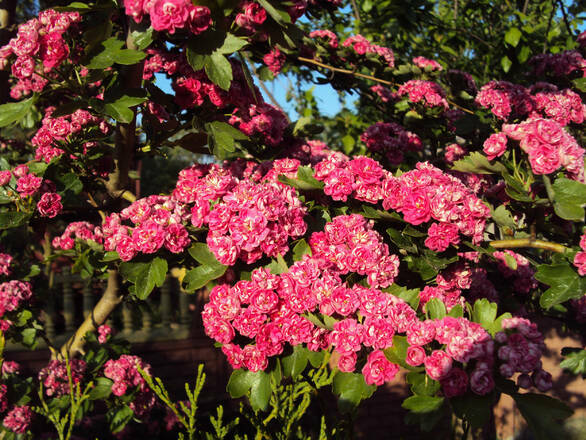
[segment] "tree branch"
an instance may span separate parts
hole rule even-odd
[[[524,238],[522,239],[516,239],[498,240],[489,242],[489,245],[495,248],[500,249],[525,248],[533,248],[546,250],[558,253],[565,253],[570,250],[564,246],[560,244],[531,238]]]
[[[83,346],[85,343],[85,337],[86,333],[96,331],[99,326],[105,323],[105,322],[116,307],[122,302],[123,296],[119,291],[118,271],[113,269],[108,271],[108,277],[107,286],[102,296],[91,312],[69,340],[60,348],[60,355],[64,357],[67,355],[71,359],[78,353],[83,353]]]
[[[370,80],[390,86],[399,87],[396,83],[369,75],[360,73],[353,70],[345,69],[332,66],[313,59],[299,56],[297,58],[298,60],[306,63],[315,65],[332,71],[350,75],[352,76]],[[470,114],[474,114],[474,112],[466,108],[461,106],[450,100],[446,99],[449,104],[465,112]]]

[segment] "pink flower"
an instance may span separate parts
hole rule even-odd
[[[0,186],[4,186],[8,184],[10,182],[12,175],[12,173],[8,170],[3,170],[5,171],[0,171]]]
[[[573,261],[573,264],[577,267],[578,271],[578,273],[582,276],[586,276],[586,252],[582,251],[583,252],[577,252]]]
[[[2,274],[8,276],[11,274],[10,266],[12,262],[13,258],[11,255],[4,253],[0,253],[0,274]]]
[[[435,380],[439,380],[446,376],[452,368],[452,359],[445,351],[439,350],[434,350],[430,355],[426,357],[424,363],[426,372],[428,376]]]
[[[41,216],[50,218],[54,218],[56,216],[62,211],[63,207],[61,203],[61,198],[60,194],[47,192],[48,193],[43,194],[41,198],[37,204],[37,208]]]
[[[189,0],[155,0],[152,4],[149,11],[152,27],[157,31],[163,31],[165,30],[172,34],[174,33],[176,28],[184,28],[190,16],[192,5]]]
[[[57,31],[53,32],[49,32],[41,37],[41,59],[45,68],[45,71],[49,71],[58,66],[69,56],[69,48],[63,38],[62,33]]]
[[[398,366],[387,359],[382,351],[376,350],[369,354],[365,365],[362,370],[362,374],[364,375],[366,383],[370,385],[375,385],[379,386],[394,379],[399,370]]]
[[[492,160],[503,155],[506,150],[507,146],[507,136],[503,133],[494,133],[489,136],[485,141],[483,145],[483,150],[489,160]]]
[[[431,217],[431,212],[428,198],[424,191],[414,191],[409,194],[402,207],[401,213],[402,211],[405,221],[411,224],[416,225],[429,221]]]
[[[549,391],[552,387],[552,378],[551,374],[542,369],[535,371],[532,376],[533,382],[539,391],[544,392]]]
[[[205,6],[194,6],[190,11],[189,16],[189,20],[188,25],[189,29],[192,33],[196,35],[202,33],[210,27],[212,23],[211,12],[209,8]]]
[[[419,346],[408,346],[407,351],[405,362],[409,365],[414,366],[418,366],[424,363],[426,356],[425,350]]]
[[[357,359],[357,354],[353,352],[347,354],[341,355],[338,361],[338,369],[342,372],[354,372]]]
[[[253,345],[246,345],[242,351],[243,361],[244,364],[250,371],[255,372],[267,369],[268,364],[268,360],[266,356],[257,346]]]
[[[100,344],[104,344],[112,333],[112,328],[105,324],[98,327],[98,341]]]
[[[450,223],[433,223],[428,230],[428,236],[425,241],[425,244],[428,248],[437,252],[444,252],[451,244],[457,244],[460,242],[459,231],[457,225]]]
[[[36,176],[32,174],[27,174],[17,180],[17,190],[20,194],[21,199],[25,197],[34,195],[38,191],[41,186],[42,178]]]
[[[183,225],[174,223],[166,227],[165,246],[166,248],[173,253],[181,253],[189,245],[190,241],[188,233],[186,229]]]

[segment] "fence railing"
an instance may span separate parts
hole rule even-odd
[[[142,342],[184,339],[188,337],[196,309],[203,299],[203,291],[190,295],[183,293],[177,278],[172,274],[168,275],[163,285],[152,292],[147,301],[133,302],[125,301],[112,315],[107,323],[113,329],[114,333],[118,333],[131,342]],[[70,273],[69,268],[64,268],[62,273],[54,275],[53,286],[48,295],[41,315],[48,340],[56,347],[65,343],[92,310],[105,288],[105,280],[84,280],[79,276]],[[6,350],[20,350],[24,348],[21,344],[8,343]],[[46,342],[40,339],[38,348],[47,348]]]

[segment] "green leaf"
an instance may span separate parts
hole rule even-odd
[[[201,265],[187,272],[183,280],[187,292],[192,292],[205,286],[207,283],[220,277],[226,272],[228,266],[220,265]]]
[[[168,268],[167,261],[161,258],[157,257],[150,262],[145,264],[136,281],[136,296],[140,299],[144,300],[148,297],[156,285],[157,287],[161,287],[165,280]]]
[[[390,293],[404,300],[415,310],[418,308],[420,299],[420,289],[408,289],[405,287],[394,284],[389,287],[382,290],[385,292]]]
[[[308,359],[311,364],[314,368],[319,368],[322,364],[325,356],[325,352],[323,351],[310,351],[309,349],[308,354]]]
[[[515,48],[518,44],[522,35],[522,32],[517,28],[514,27],[509,29],[506,33],[504,38],[506,43]]]
[[[519,410],[529,426],[536,440],[546,440],[566,438],[561,422],[573,414],[572,410],[562,402],[546,395],[540,394],[526,393],[528,394],[514,394],[513,397]]]
[[[128,49],[122,49],[124,42],[113,37],[102,42],[101,45],[102,50],[91,58],[87,64],[86,67],[90,69],[104,69],[111,66],[116,63],[126,65],[131,65],[137,63],[146,57],[145,52]]]
[[[188,250],[189,254],[194,260],[203,265],[213,266],[216,265],[222,265],[217,260],[214,254],[210,251],[208,246],[204,243],[194,243]]]
[[[288,178],[284,176],[279,176],[278,180],[289,185],[299,189],[306,190],[323,189],[324,183],[314,178],[313,169],[309,166],[300,166],[297,171],[297,178],[293,179]]]
[[[388,360],[412,371],[414,368],[406,363],[405,361],[407,354],[408,345],[406,336],[393,335],[393,343],[391,347],[387,348],[383,351]]]
[[[477,300],[474,304],[472,315],[472,321],[479,323],[487,330],[492,326],[497,316],[497,309],[498,307],[496,303],[491,303],[488,299],[484,298]]]
[[[113,381],[105,377],[98,377],[95,381],[94,386],[89,395],[89,400],[102,400],[106,399],[110,396],[112,387]]]
[[[446,308],[443,302],[438,298],[433,298],[425,304],[425,309],[431,319],[440,319],[446,316]]]
[[[506,168],[500,162],[490,163],[489,160],[484,155],[479,152],[472,152],[472,153],[454,163],[452,167],[453,170],[457,171],[481,174],[489,174],[500,173],[506,171]]]
[[[210,56],[206,56],[204,63],[204,66],[206,74],[210,80],[224,90],[228,91],[230,89],[230,85],[233,78],[232,67],[226,56],[219,52],[214,51]]]
[[[586,77],[581,77],[583,78],[579,78],[575,79],[572,81],[575,87],[582,92],[586,92]]]
[[[512,65],[512,61],[506,55],[501,58],[501,66],[504,72],[507,73],[510,69]]]
[[[293,347],[293,353],[287,356],[281,358],[283,369],[283,374],[290,377],[294,379],[305,370],[308,362],[308,356],[309,350],[301,345],[297,345]]]
[[[32,107],[34,102],[34,96],[25,100],[17,102],[4,104],[0,105],[0,127],[5,127],[15,122],[21,121],[28,113]]]
[[[586,375],[586,349],[583,349],[566,347],[562,349],[562,354],[566,357],[560,364],[561,368],[568,370],[577,375],[579,374]]]
[[[371,396],[376,389],[375,385],[367,385],[363,375],[358,373],[347,373],[339,372],[334,376],[333,383],[333,393],[339,396],[338,404],[341,412],[346,413],[350,412],[359,405],[362,400]]]
[[[537,271],[534,276],[539,281],[551,287],[544,292],[540,299],[540,304],[543,308],[548,309],[571,299],[577,299],[583,296],[586,291],[586,277],[580,277],[574,269],[568,263],[563,264],[549,265],[544,264],[537,267]]]
[[[130,123],[134,117],[134,111],[130,108],[142,103],[147,100],[147,97],[140,91],[133,96],[128,94],[123,95],[115,98],[111,101],[104,102],[104,113],[110,116],[117,121],[124,123]]]
[[[152,27],[150,27],[145,31],[134,31],[130,34],[133,40],[138,49],[142,51],[148,47],[153,41],[153,33],[154,31]]]
[[[250,375],[250,371],[242,369],[238,369],[233,371],[229,379],[226,389],[232,398],[239,398],[244,396],[250,389],[252,385],[252,378]]]
[[[420,274],[421,278],[425,281],[434,278],[439,272],[450,264],[458,260],[457,256],[449,258],[442,258],[433,252],[425,250],[422,255],[417,256],[413,255],[407,255],[404,259],[408,264],[409,269]]]
[[[30,216],[29,214],[21,211],[20,212],[12,211],[8,211],[4,212],[0,212],[0,230],[14,228],[18,227],[26,223],[26,222]]]
[[[417,253],[417,247],[409,236],[394,228],[388,228],[386,231],[389,236],[391,240],[398,248],[410,253]]]
[[[73,194],[79,194],[83,189],[83,184],[76,173],[68,173],[59,178],[60,182],[64,185],[64,190],[63,188],[62,193],[69,191],[73,192]]]
[[[286,11],[278,10],[267,0],[258,0],[258,2],[276,22],[280,24],[284,24],[291,23],[291,19],[289,15]]]
[[[586,204],[586,185],[577,181],[564,178],[558,178],[552,185],[554,192],[554,208],[557,215],[563,219],[577,221],[584,221],[585,212],[584,207]]]
[[[249,43],[244,39],[242,39],[228,32],[224,41],[221,47],[217,50],[222,54],[228,55],[240,50]]]
[[[432,379],[423,372],[409,372],[406,377],[408,382],[411,386],[411,390],[414,394],[419,395],[433,396],[439,391],[440,387],[440,383],[437,381]]]
[[[514,230],[516,228],[516,224],[513,218],[511,213],[508,211],[504,205],[500,205],[495,210],[491,210],[491,214],[492,218],[499,226],[503,227],[507,227]]]
[[[426,413],[435,411],[441,407],[444,401],[444,397],[439,397],[420,395],[414,395],[409,397],[403,402],[402,406],[403,408],[415,413]]]
[[[311,248],[305,240],[306,239],[300,239],[294,247],[293,250],[293,259],[294,261],[298,261],[302,260],[303,256],[307,254],[311,256],[312,254]]]
[[[215,121],[210,123],[206,124],[206,129],[213,141],[215,147],[227,152],[235,152],[235,140],[246,140],[250,139],[246,135],[236,128],[224,122],[219,121]]]
[[[479,396],[469,393],[465,395],[454,397],[449,400],[456,415],[460,418],[464,419],[470,423],[473,428],[480,428],[486,425],[490,418],[492,411],[492,407],[494,400],[494,394],[492,393],[485,396]]]
[[[464,315],[464,310],[462,306],[463,305],[457,304],[448,312],[447,316],[459,318],[457,317],[463,317]]]
[[[198,71],[204,68],[206,55],[204,54],[198,53],[197,48],[196,49],[194,42],[189,42],[186,49],[186,57],[188,62],[194,71]]]
[[[132,418],[134,414],[133,410],[126,406],[112,407],[106,414],[106,419],[108,420],[109,424],[110,431],[113,433],[117,433],[121,431],[128,423]]]
[[[252,384],[250,395],[250,401],[252,408],[256,411],[260,410],[264,411],[268,405],[271,393],[271,384],[270,375],[263,371],[259,371],[254,373],[249,372],[254,378]]]
[[[167,261],[159,257],[155,257],[151,262],[139,262],[133,263],[129,262],[125,262],[120,265],[120,272],[123,277],[135,285],[134,294],[140,299],[146,299],[151,293],[155,286],[160,287],[164,282],[168,268]]]

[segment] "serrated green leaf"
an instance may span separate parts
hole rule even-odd
[[[468,394],[451,398],[450,401],[455,414],[460,418],[465,420],[470,423],[473,428],[480,428],[486,425],[490,418],[494,401],[494,393],[491,393],[485,396],[479,396],[468,393]]]
[[[115,433],[122,431],[134,415],[134,411],[127,406],[118,406],[110,409],[106,414],[106,419],[108,420],[110,432]]]
[[[543,308],[548,309],[571,299],[577,299],[582,297],[586,292],[586,277],[580,277],[574,269],[568,263],[563,264],[549,265],[544,264],[537,267],[537,271],[534,276],[539,281],[551,287],[544,292],[540,299],[540,304]]]
[[[218,261],[215,256],[210,250],[206,243],[194,243],[188,250],[188,252],[193,259],[199,263],[203,265],[213,266],[218,265],[222,265]]]
[[[137,275],[135,283],[135,293],[138,298],[144,300],[150,295],[155,286],[160,287],[165,280],[168,268],[167,261],[161,258],[157,257],[150,262],[145,264]]]
[[[492,326],[497,316],[497,311],[498,307],[496,303],[491,303],[488,299],[484,298],[477,300],[474,304],[472,315],[472,321],[479,323],[487,330]]]
[[[510,69],[512,65],[512,62],[509,57],[505,55],[501,59],[501,66],[504,72],[507,73]]]
[[[248,44],[246,40],[238,37],[231,33],[227,33],[224,41],[221,47],[217,50],[222,54],[228,55],[240,50]]]
[[[563,361],[560,363],[560,367],[566,370],[568,370],[577,375],[579,374],[584,375],[586,374],[586,349],[572,348],[562,348],[562,353],[565,357]]]
[[[500,162],[491,163],[484,155],[479,152],[472,152],[472,153],[454,163],[452,169],[456,171],[483,174],[489,174],[500,173],[506,171],[506,168]]]
[[[428,314],[430,319],[440,319],[446,316],[447,311],[445,306],[441,299],[437,298],[433,298],[425,304],[425,309]]]
[[[89,395],[89,400],[102,400],[107,399],[110,395],[112,390],[111,389],[113,384],[112,380],[105,377],[97,377],[94,382],[94,387],[91,391]]]
[[[144,31],[133,31],[131,34],[132,39],[137,47],[137,49],[141,51],[147,48],[153,41],[153,36],[154,28],[150,27]]]
[[[258,0],[258,2],[276,22],[280,24],[286,24],[291,23],[291,19],[289,15],[286,11],[276,9],[268,0]]]
[[[0,105],[0,127],[5,127],[13,123],[21,121],[28,113],[31,109],[33,105],[34,101],[33,97],[17,102],[4,104]]]
[[[219,52],[214,52],[210,55],[205,57],[204,66],[206,74],[210,80],[224,90],[229,91],[233,76],[232,67],[226,56]]]
[[[491,217],[499,226],[511,228],[513,230],[517,227],[511,213],[508,211],[504,205],[500,205],[495,209],[491,211]]]

